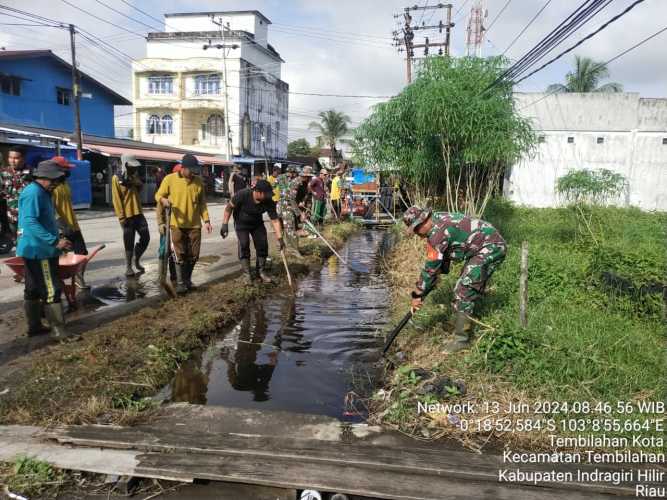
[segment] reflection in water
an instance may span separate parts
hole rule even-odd
[[[386,325],[388,294],[387,284],[380,268],[381,255],[391,243],[389,234],[370,230],[352,237],[345,248],[346,258],[368,265],[372,272],[366,275],[354,273],[332,256],[323,268],[300,281],[294,294],[282,289],[276,295],[249,307],[239,324],[226,332],[201,355],[200,369],[186,365],[180,370],[172,384],[172,400],[195,403],[324,414],[349,419],[359,417],[350,413],[350,394],[369,395],[375,377],[372,367],[378,357],[382,338],[377,333]],[[355,404],[354,408],[363,414],[363,405]]]

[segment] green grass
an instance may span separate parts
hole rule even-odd
[[[477,368],[503,373],[520,387],[540,391],[545,397],[574,399],[578,398],[607,399],[631,398],[643,391],[648,391],[661,398],[665,379],[664,336],[664,304],[660,293],[640,295],[611,288],[601,277],[603,272],[612,272],[639,288],[647,283],[664,281],[665,259],[665,215],[644,213],[634,209],[599,208],[594,211],[594,230],[598,245],[578,226],[576,214],[570,209],[525,209],[497,203],[492,205],[486,217],[499,229],[509,244],[508,258],[492,281],[496,291],[480,303],[479,313],[483,321],[497,326],[497,332],[485,337],[468,362]],[[524,331],[518,326],[518,292],[520,247],[523,240],[529,242],[529,327]]]
[[[642,212],[636,209],[604,208],[584,209],[587,224],[573,208],[543,209],[519,208],[505,202],[496,202],[490,205],[484,218],[495,225],[509,244],[507,258],[491,280],[486,294],[476,307],[475,316],[490,328],[478,328],[474,348],[454,356],[439,355],[443,338],[451,329],[451,291],[460,271],[459,263],[430,295],[424,307],[414,319],[416,328],[407,328],[397,343],[408,355],[407,363],[437,372],[459,376],[471,384],[472,392],[487,383],[502,388],[504,400],[520,394],[533,400],[611,402],[641,400],[665,400],[667,375],[665,359],[665,304],[658,284],[665,284],[667,214]],[[394,377],[387,385],[395,390],[385,420],[400,426],[418,398],[404,379]],[[402,242],[400,259],[394,258],[390,272],[397,273],[400,266],[404,276],[394,280],[400,288],[399,300],[405,300],[417,269],[405,264],[423,260],[422,249]],[[528,326],[524,331],[519,324],[519,292],[520,252],[522,240],[529,243]],[[469,395],[483,399],[494,398],[493,388],[491,393]],[[408,432],[415,424],[413,416],[403,428]]]
[[[0,481],[6,484],[9,491],[23,495],[32,498],[39,498],[56,497],[60,488],[66,483],[66,477],[64,473],[45,462],[26,456],[21,456],[16,458],[14,462],[3,468],[0,474]]]

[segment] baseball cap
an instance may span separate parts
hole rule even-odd
[[[413,233],[417,227],[428,219],[431,214],[431,210],[421,208],[416,206],[412,206],[406,210],[403,216],[403,221],[407,228],[407,233]]]
[[[39,163],[36,169],[34,170],[33,175],[36,178],[43,178],[53,180],[59,179],[65,176],[64,172],[59,164],[52,160],[46,160]]]
[[[50,160],[56,163],[62,168],[69,169],[74,168],[74,164],[69,163],[69,162],[65,157],[61,156],[55,156]]]
[[[141,165],[134,155],[127,154],[123,154],[122,156],[121,154],[121,165],[133,167],[138,167]]]
[[[259,179],[256,183],[253,190],[265,193],[273,193],[273,188],[269,182],[263,179]]]

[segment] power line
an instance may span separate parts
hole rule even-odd
[[[101,0],[94,0],[98,3],[102,5],[112,11],[138,24],[140,24],[152,30],[159,31],[161,30],[134,18],[111,6]]]
[[[509,50],[519,39],[535,21],[540,15],[548,6],[553,0],[548,0],[521,31],[505,49],[501,55],[505,55]]]
[[[486,90],[498,85],[503,81],[509,81],[514,79],[520,74],[536,63],[540,59],[550,52],[563,41],[568,38],[582,26],[592,19],[598,12],[613,0],[586,0],[536,45],[509,68],[502,73],[493,83],[488,86]]]
[[[61,0],[62,2],[79,11],[88,15],[89,16],[94,18],[109,25],[113,26],[117,28],[144,39],[146,38],[145,35],[129,29],[100,17],[88,11],[73,4],[67,0]]]
[[[610,25],[627,14],[639,4],[644,2],[646,0],[637,0],[630,5],[623,11],[612,18],[597,29],[570,47],[563,51],[553,58],[548,61],[538,68],[522,78],[516,81],[515,84],[518,84],[533,75],[540,71],[581,45],[605,29]]]
[[[627,49],[607,60],[593,67],[593,71],[594,70],[600,67],[608,65],[651,40],[655,38],[661,34],[667,32],[667,25],[665,27],[652,34]],[[520,108],[519,107],[519,111],[528,108],[559,92],[555,90],[545,94],[545,95],[538,99]]]
[[[507,0],[507,1],[500,11],[485,30],[486,34],[491,29],[496,22],[501,16],[507,8],[512,1],[513,0]]]

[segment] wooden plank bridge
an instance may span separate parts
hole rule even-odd
[[[344,424],[328,417],[177,404],[164,407],[151,423],[130,427],[96,425],[66,426],[47,430],[8,426],[0,428],[0,460],[8,460],[20,453],[42,458],[60,467],[102,473],[190,482],[197,479],[250,484],[292,489],[311,488],[384,499],[438,500],[470,498],[544,500],[566,497],[577,500],[635,497],[633,485],[614,486],[597,483],[508,484],[498,481],[499,470],[507,468],[500,456],[482,455],[447,448],[438,443],[423,444],[373,426]],[[551,470],[553,465],[546,464],[542,467],[521,466],[521,470]],[[562,464],[558,470],[575,470]],[[580,469],[593,468],[579,465]]]

